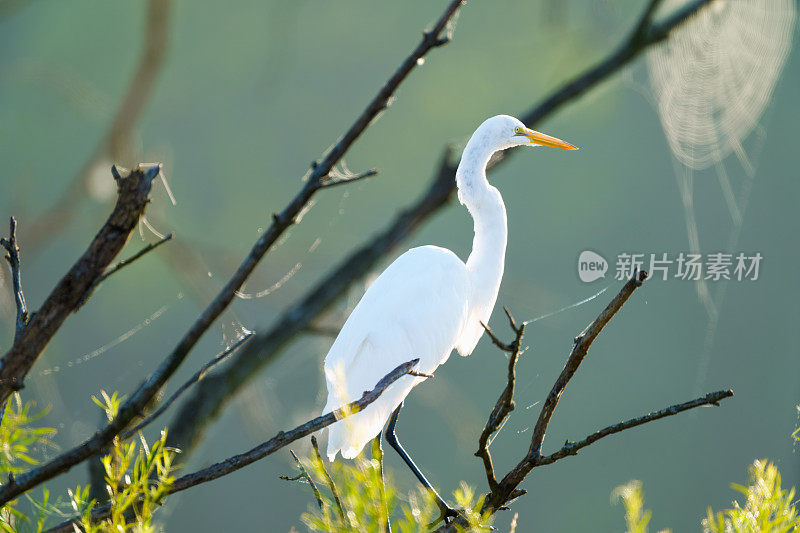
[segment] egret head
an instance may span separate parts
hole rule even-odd
[[[509,115],[498,115],[485,120],[476,131],[474,136],[482,140],[485,145],[495,151],[502,150],[516,146],[546,146],[572,150],[576,150],[576,147],[562,140],[528,128],[519,120]]]

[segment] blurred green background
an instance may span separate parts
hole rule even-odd
[[[134,161],[162,161],[178,203],[173,207],[159,184],[147,219],[159,232],[176,232],[176,247],[194,254],[159,251],[108,281],[81,312],[69,319],[32,372],[22,396],[53,408],[44,421],[58,428],[57,444],[66,449],[92,434],[101,416],[89,397],[101,388],[128,393],[156,366],[237,265],[275,212],[298,190],[307,165],[339,137],[444,8],[444,2],[298,1],[173,2],[166,62],[133,135]],[[717,408],[705,408],[611,437],[557,464],[535,470],[524,485],[530,493],[497,519],[502,532],[517,511],[520,531],[616,531],[623,528],[623,510],[608,501],[614,486],[641,478],[655,527],[696,531],[707,506],[726,507],[734,496],[727,484],[746,480],[746,467],[755,457],[775,460],[789,486],[799,482],[798,457],[790,435],[796,427],[800,360],[793,332],[799,319],[795,209],[800,197],[794,149],[800,116],[796,102],[800,65],[795,44],[758,128],[743,144],[756,175],[735,250],[764,255],[758,281],[729,282],[710,349],[705,349],[709,319],[691,281],[653,279],[635,295],[598,341],[562,399],[544,443],[547,451],[615,422],[729,386],[737,395]],[[313,208],[260,266],[245,290],[259,292],[297,270],[281,287],[263,298],[238,301],[188,358],[172,382],[174,388],[244,328],[260,331],[340,259],[383,226],[426,188],[444,145],[463,142],[484,118],[500,113],[521,115],[562,82],[612,51],[636,19],[642,1],[565,0],[470,2],[460,14],[452,44],[435,51],[401,88],[394,103],[344,158],[352,171],[380,167],[378,178],[320,193]],[[527,150],[490,177],[506,198],[510,230],[506,272],[498,300],[521,319],[534,318],[579,301],[610,285],[596,300],[532,324],[526,339],[531,346],[518,365],[517,409],[492,448],[498,471],[506,471],[526,451],[538,408],[566,359],[573,338],[603,307],[620,285],[611,277],[587,285],[577,278],[578,253],[591,248],[612,262],[618,252],[689,252],[685,215],[676,180],[678,170],[662,130],[642,59],[539,127],[582,148],[579,152]],[[106,163],[93,180],[94,197],[80,204],[76,220],[54,238],[26,248],[26,230],[65,190],[102,138],[139,60],[147,8],[143,2],[29,1],[0,12],[0,215],[19,218],[26,296],[34,310],[88,243],[110,209],[102,185],[112,182]],[[456,357],[409,397],[397,432],[424,471],[449,495],[462,479],[484,491],[483,467],[473,455],[480,429],[504,384],[505,358],[484,339],[470,358]],[[316,414],[324,403],[323,360],[330,338],[301,336],[236,398],[185,464],[190,471],[248,448]],[[170,498],[160,515],[168,531],[305,529],[298,517],[313,501],[306,486],[279,481],[278,475],[294,471],[288,449],[241,471]],[[696,172],[693,195],[702,252],[725,251],[733,224],[714,171]],[[399,249],[430,243],[448,247],[466,259],[473,234],[466,209],[451,203]],[[5,287],[0,345],[8,347],[13,331],[13,301]],[[364,290],[363,283],[322,322],[339,325]],[[416,487],[411,475],[390,451],[386,460],[402,490]],[[49,484],[56,492],[87,479],[84,465]],[[723,161],[737,192],[747,182],[741,164],[732,156]],[[491,320],[500,335],[510,336],[500,311]],[[136,235],[124,256],[144,245]],[[293,448],[306,454],[307,442]]]

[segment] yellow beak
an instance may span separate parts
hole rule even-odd
[[[532,143],[543,146],[553,147],[571,150],[577,150],[578,148],[562,140],[534,130],[525,127],[521,132],[516,134],[529,138]]]

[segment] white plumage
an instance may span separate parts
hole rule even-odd
[[[325,359],[328,400],[323,412],[329,412],[359,398],[389,372],[402,363],[419,357],[418,371],[431,373],[448,358],[454,348],[464,357],[471,353],[483,333],[481,322],[487,323],[494,307],[503,273],[507,234],[506,210],[499,191],[486,182],[485,169],[491,155],[496,151],[519,145],[535,146],[542,145],[575,149],[561,140],[530,130],[514,117],[502,115],[487,119],[475,132],[465,148],[456,176],[460,200],[469,210],[474,220],[473,250],[465,264],[450,250],[434,246],[423,246],[409,250],[394,261],[371,285],[345,323]],[[412,388],[426,378],[404,376],[384,391],[378,399],[363,410],[330,426],[327,455],[333,461],[339,451],[344,458],[354,458],[371,439],[379,435],[391,414],[403,401]]]

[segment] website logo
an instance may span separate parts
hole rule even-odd
[[[608,269],[608,263],[604,257],[593,251],[587,250],[579,254],[578,263],[578,274],[581,281],[588,283],[604,277]]]

